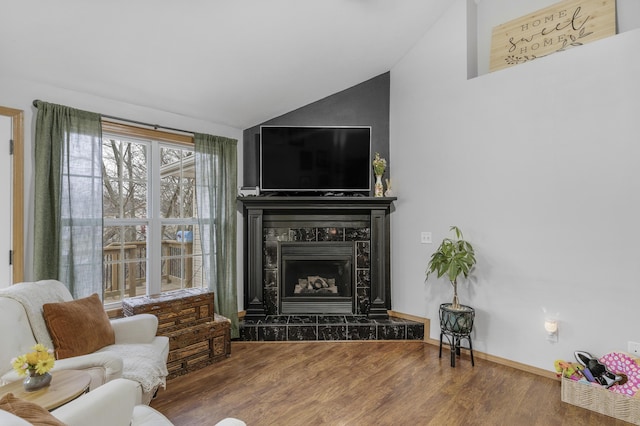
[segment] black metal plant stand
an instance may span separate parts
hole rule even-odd
[[[473,355],[471,334],[475,316],[475,310],[469,306],[461,305],[459,309],[453,309],[451,303],[440,304],[439,316],[441,332],[440,335],[440,343],[439,356],[441,359],[442,353],[443,337],[446,337],[451,350],[451,367],[455,367],[455,360],[456,356],[460,356],[460,349],[468,349],[470,352],[471,363],[474,367],[474,359]],[[462,340],[467,340],[468,344],[468,348],[460,345]]]

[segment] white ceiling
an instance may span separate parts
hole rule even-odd
[[[4,4],[0,13],[0,50],[2,57],[0,73],[101,97],[179,114],[239,128],[247,128],[347,88],[390,70],[408,51],[440,16],[451,0],[96,0],[15,0]]]

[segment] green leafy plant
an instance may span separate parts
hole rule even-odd
[[[462,275],[467,278],[472,268],[476,264],[475,253],[471,244],[463,239],[462,231],[456,226],[451,226],[450,230],[455,232],[455,239],[451,238],[444,238],[437,250],[431,256],[426,273],[425,282],[433,272],[439,278],[446,275],[453,287],[454,291],[452,306],[453,309],[460,309],[460,306],[457,293],[457,284],[458,278]]]

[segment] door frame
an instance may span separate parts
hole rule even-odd
[[[23,281],[24,277],[24,172],[24,112],[21,110],[0,106],[0,115],[11,117],[12,123],[12,138],[13,142],[12,165],[13,174],[12,179],[13,195],[12,206],[12,284]]]

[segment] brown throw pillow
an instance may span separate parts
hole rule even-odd
[[[67,302],[55,303],[48,303],[43,305],[43,315],[53,342],[57,360],[61,359],[88,354],[111,344],[115,344],[115,335],[109,319],[97,294],[94,294],[88,297]]]
[[[51,414],[44,408],[34,403],[16,397],[11,393],[9,393],[0,398],[0,409],[8,412],[36,426],[65,426],[65,424],[61,422]]]

